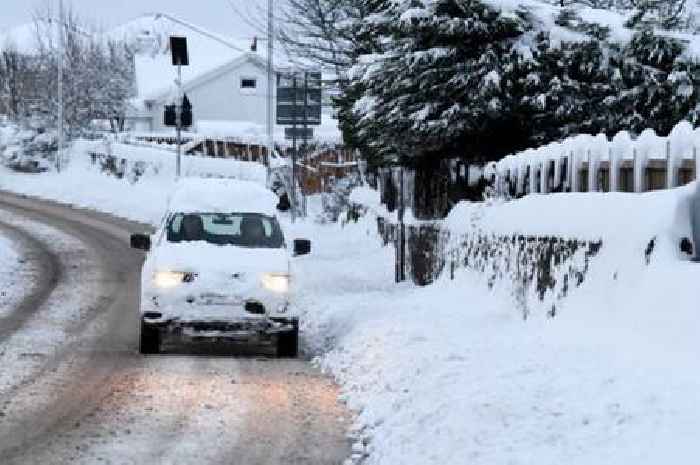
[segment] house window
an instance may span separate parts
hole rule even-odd
[[[255,90],[257,85],[257,80],[253,78],[241,78],[240,84],[240,88],[243,90]]]

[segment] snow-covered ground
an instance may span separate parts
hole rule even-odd
[[[81,241],[60,230],[3,210],[3,221],[22,233],[40,240],[54,254],[62,257],[65,262],[64,266],[71,267],[69,272],[64,271],[56,277],[59,281],[49,300],[40,303],[38,308],[25,310],[34,312],[30,319],[23,324],[22,330],[10,334],[0,345],[0,391],[7,391],[19,385],[35,373],[46,359],[73,337],[76,325],[87,319],[94,309],[86,303],[98,301],[99,283],[105,279],[98,270],[99,259],[94,252],[86,250]],[[40,270],[32,270],[34,263],[30,262],[19,268],[11,261],[3,262],[1,277],[13,272],[25,278],[20,280],[13,278],[3,280],[9,285],[14,284],[16,292],[21,292],[31,286],[34,278]],[[5,310],[11,311],[14,307]]]
[[[642,259],[626,268],[629,273],[614,280],[604,272],[615,251],[592,262],[592,278],[570,298],[564,311],[554,319],[536,318],[523,321],[508,292],[489,293],[482,277],[468,271],[459,271],[454,281],[444,280],[426,289],[393,284],[392,252],[379,246],[372,221],[315,235],[314,254],[299,264],[305,316],[303,329],[307,346],[318,355],[318,363],[341,383],[349,405],[358,411],[356,460],[368,453],[365,464],[508,464],[695,463],[694,451],[700,420],[700,379],[697,375],[698,332],[700,328],[695,287],[700,277],[697,265],[664,257],[646,267]],[[618,223],[618,235],[635,237],[633,224],[623,231]],[[508,206],[513,210],[528,209],[528,200]],[[591,201],[583,197],[571,203],[580,205]]]
[[[285,222],[287,238],[307,237],[313,240],[312,254],[294,259],[304,348],[343,387],[345,400],[356,412],[354,462],[377,465],[480,464],[623,464],[697,463],[694,454],[700,420],[700,381],[697,358],[700,347],[696,284],[700,278],[700,267],[677,256],[677,239],[689,233],[688,196],[696,186],[671,191],[645,194],[563,194],[552,196],[530,196],[515,202],[477,207],[466,203],[454,210],[447,223],[457,232],[469,233],[474,227],[497,233],[553,234],[605,241],[601,253],[591,261],[591,270],[585,284],[568,297],[562,310],[552,319],[539,312],[524,322],[505,285],[489,291],[482,277],[469,270],[458,270],[454,281],[444,279],[427,288],[393,284],[393,251],[380,245],[372,215],[347,226]],[[135,184],[83,170],[80,178],[55,174],[3,176],[0,186],[117,213],[137,220],[158,221],[170,185],[150,178]],[[645,264],[644,248],[653,236],[659,241],[649,266]],[[354,197],[372,199],[369,191]]]
[[[170,151],[115,143],[108,149],[101,143],[85,142],[74,143],[63,171],[59,173],[53,171],[35,175],[18,173],[0,166],[0,189],[52,200],[114,214],[121,217],[157,225],[163,214],[169,197],[175,186],[175,154]],[[266,168],[257,163],[192,156],[182,156],[182,176],[209,177],[225,177],[246,180],[264,184],[266,180]],[[102,173],[99,163],[93,165],[89,152],[94,150],[104,153],[110,151],[114,156],[127,161],[127,173],[136,162],[146,170],[135,182],[128,174],[121,178]]]

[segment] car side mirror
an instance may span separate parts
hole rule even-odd
[[[145,251],[149,251],[151,247],[151,240],[150,235],[144,234],[132,234],[130,238],[130,242],[131,248],[137,249]]]
[[[294,256],[298,256],[310,254],[311,250],[311,241],[307,239],[294,239]]]

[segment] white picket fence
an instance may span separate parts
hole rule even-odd
[[[571,192],[641,192],[678,187],[696,179],[698,171],[698,148],[700,144],[700,129],[694,129],[690,123],[682,122],[677,125],[668,137],[659,137],[650,129],[633,139],[627,132],[620,132],[611,140],[603,135],[594,136],[582,135],[506,157],[498,162],[492,164],[489,171],[495,178],[497,190],[517,195],[530,193]]]

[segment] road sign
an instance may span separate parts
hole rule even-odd
[[[298,71],[278,73],[277,84],[277,125],[294,125],[302,126],[307,125],[321,125],[322,89],[321,72]]]
[[[170,39],[170,46],[172,58],[172,64],[175,66],[188,66],[189,64],[187,46],[187,42],[185,37],[171,36]]]
[[[307,141],[313,139],[313,128],[309,128],[297,127],[293,128],[287,127],[285,129],[285,140],[292,140],[296,139],[307,140]]]
[[[184,128],[192,126],[192,106],[185,93],[182,98],[180,121],[180,126]],[[164,116],[164,126],[177,127],[177,116],[178,108],[177,104],[172,104],[170,105],[165,105]]]

